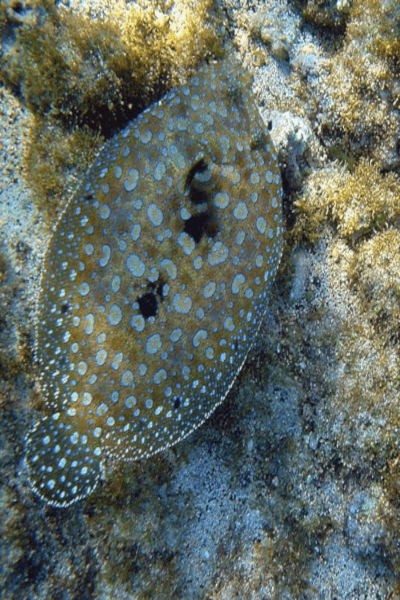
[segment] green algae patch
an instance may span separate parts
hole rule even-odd
[[[329,165],[323,169],[313,172],[307,181],[304,192],[295,204],[302,214],[296,228],[302,228],[303,232],[315,239],[318,231],[322,235],[325,225],[329,224],[336,230],[338,234],[352,244],[376,231],[386,227],[390,224],[398,224],[400,220],[400,181],[398,176],[393,173],[382,174],[376,164],[362,158],[351,172],[338,162]]]
[[[29,129],[29,138],[23,158],[24,174],[33,192],[37,202],[46,210],[51,222],[55,219],[67,197],[72,194],[83,175],[87,167],[93,160],[104,137],[86,127],[76,128],[72,131],[65,130],[54,122],[40,117],[33,117]]]
[[[392,67],[398,67],[400,56],[400,7],[397,0],[387,0],[383,2],[380,0],[355,0],[351,10],[351,20],[348,26],[348,37],[359,41],[378,57],[381,57],[388,61]]]
[[[343,16],[343,34],[332,39],[327,33],[323,41],[327,50],[327,60],[319,66],[317,88],[306,84],[303,89],[304,95],[310,98],[309,116],[318,122],[328,156],[333,157],[339,154],[356,161],[362,156],[375,162],[379,168],[386,171],[399,168],[398,142],[399,132],[399,121],[397,111],[400,102],[398,76],[400,37],[400,10],[397,2],[391,1],[383,3],[376,0],[357,0],[353,2],[323,3],[312,0],[302,9],[312,16],[312,22],[319,24],[318,18],[324,19],[324,11]],[[333,21],[329,24],[329,18],[324,25],[331,31],[335,29]]]
[[[350,265],[350,272],[353,285],[357,286],[359,296],[365,307],[370,306],[369,315],[369,320],[377,335],[382,336],[386,344],[391,346],[399,344],[400,338],[400,256],[399,252],[400,244],[400,232],[396,229],[391,228],[378,233],[364,243]]]
[[[128,8],[121,2],[115,2],[110,16],[95,20],[88,17],[57,9],[52,1],[34,2],[29,16],[21,20],[16,14],[8,19],[15,29],[16,40],[2,56],[1,73],[7,86],[16,91],[34,114],[51,117],[69,128],[85,124],[107,136],[113,133],[114,129],[133,117],[168,88],[178,83],[202,59],[216,47],[216,40],[207,18],[210,0],[193,4],[177,0],[170,14],[166,13],[167,2],[154,2]]]
[[[349,3],[345,0],[341,2],[326,2],[326,0],[295,0],[295,3],[301,11],[302,16],[305,22],[316,26],[325,28],[332,31],[342,33],[345,28],[350,9]]]

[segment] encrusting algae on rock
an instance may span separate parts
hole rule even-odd
[[[204,65],[187,85],[174,89],[158,103],[152,105],[104,146],[77,194],[69,201],[53,233],[44,263],[38,305],[36,355],[46,407],[27,437],[27,459],[30,483],[35,491],[52,506],[67,506],[92,492],[104,472],[106,460],[133,460],[152,455],[178,442],[203,423],[226,396],[248,353],[267,306],[270,284],[278,265],[283,245],[282,189],[279,169],[270,138],[252,99],[250,76],[233,62]]]

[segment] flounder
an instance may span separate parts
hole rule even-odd
[[[52,506],[67,506],[93,492],[104,471],[107,459],[135,460],[152,455],[178,442],[204,422],[226,396],[246,358],[268,304],[270,284],[278,266],[283,244],[282,190],[280,172],[268,132],[251,97],[251,77],[235,63],[224,62],[204,65],[188,82],[148,108],[103,147],[76,195],[68,202],[52,234],[44,262],[37,308],[36,355],[45,405],[27,437],[27,459],[29,479],[34,491]]]

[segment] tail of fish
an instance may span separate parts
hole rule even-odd
[[[28,468],[28,477],[33,490],[48,503],[56,507],[66,507],[91,493],[97,485],[101,474],[102,466],[100,445],[93,435],[90,441],[87,435],[76,430],[71,419],[66,415],[59,412],[36,421],[27,439],[27,452],[26,457]]]

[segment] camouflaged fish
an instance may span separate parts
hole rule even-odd
[[[36,349],[41,388],[46,404],[27,437],[27,459],[30,483],[35,492],[53,506],[67,506],[93,492],[108,460],[137,460],[172,446],[202,424],[225,398],[248,353],[268,303],[269,288],[282,252],[283,234],[281,179],[271,140],[252,99],[250,76],[234,62],[204,65],[186,85],[173,90],[158,103],[153,104],[104,146],[78,193],[68,203],[54,230],[44,262],[38,306]]]

